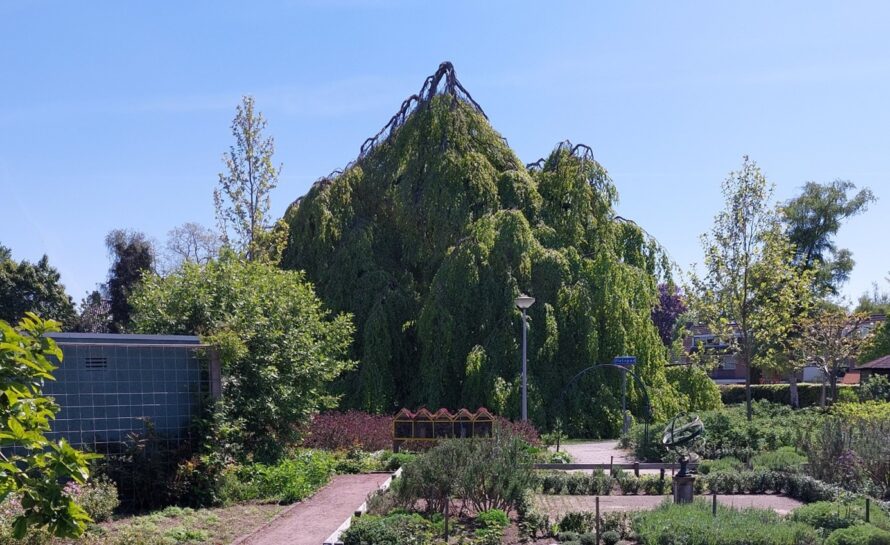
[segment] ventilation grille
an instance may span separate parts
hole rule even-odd
[[[107,357],[86,357],[85,360],[85,367],[88,369],[92,369],[96,370],[101,369],[106,369],[108,366],[108,361]]]

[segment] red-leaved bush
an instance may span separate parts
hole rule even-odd
[[[392,448],[392,416],[375,415],[353,410],[345,412],[331,411],[318,414],[311,421],[304,433],[303,446],[310,448],[314,448],[330,450],[344,450],[357,449],[367,451],[374,451]]]
[[[503,430],[513,435],[516,435],[531,445],[536,446],[540,445],[540,438],[539,433],[535,426],[530,422],[526,422],[518,421],[514,422],[500,416],[496,417],[496,425]]]

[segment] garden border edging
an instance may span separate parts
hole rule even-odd
[[[367,501],[365,501],[355,510],[353,515],[349,516],[323,543],[323,545],[344,545],[340,537],[350,526],[353,517],[362,515],[368,510]],[[401,467],[378,487],[377,491],[384,491],[389,488],[393,480],[399,477],[403,471]]]

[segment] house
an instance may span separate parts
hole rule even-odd
[[[717,358],[717,364],[710,373],[711,378],[718,384],[745,384],[746,372],[746,365],[731,348],[729,343],[713,334],[705,324],[699,324],[687,323],[687,329],[688,333],[684,339],[685,363],[689,363],[689,355],[694,353],[701,349],[706,351]],[[740,334],[735,324],[730,324],[737,339]]]
[[[870,376],[879,375],[883,375],[890,378],[890,355],[886,355],[856,367],[854,372],[858,372],[861,376],[862,381],[867,380]]]

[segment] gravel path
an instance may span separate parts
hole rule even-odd
[[[561,449],[568,453],[572,456],[574,463],[606,464],[610,463],[610,459],[615,463],[632,463],[635,461],[632,455],[627,451],[618,447],[618,440],[603,440],[580,443],[573,443],[561,445]],[[640,470],[640,474],[651,474],[656,475],[660,474],[660,470]]]
[[[602,441],[569,444],[561,445],[561,450],[565,451],[571,455],[576,463],[610,463],[610,457],[614,457],[614,463],[633,463],[632,458],[627,451],[618,448],[618,440],[606,440]]]
[[[556,520],[568,512],[595,512],[595,496],[543,495],[536,495],[535,500],[536,507]],[[739,508],[755,507],[765,509],[772,509],[783,516],[803,503],[794,499],[778,495],[717,495],[718,501],[724,505]],[[645,510],[655,508],[666,500],[670,501],[670,496],[628,495],[630,496],[600,496],[600,512]],[[697,496],[709,501],[711,496]]]
[[[306,501],[298,503],[284,512],[269,525],[243,540],[238,545],[320,545],[366,500],[368,495],[379,487],[391,475],[384,473],[376,474],[342,475],[334,477],[331,482]]]

